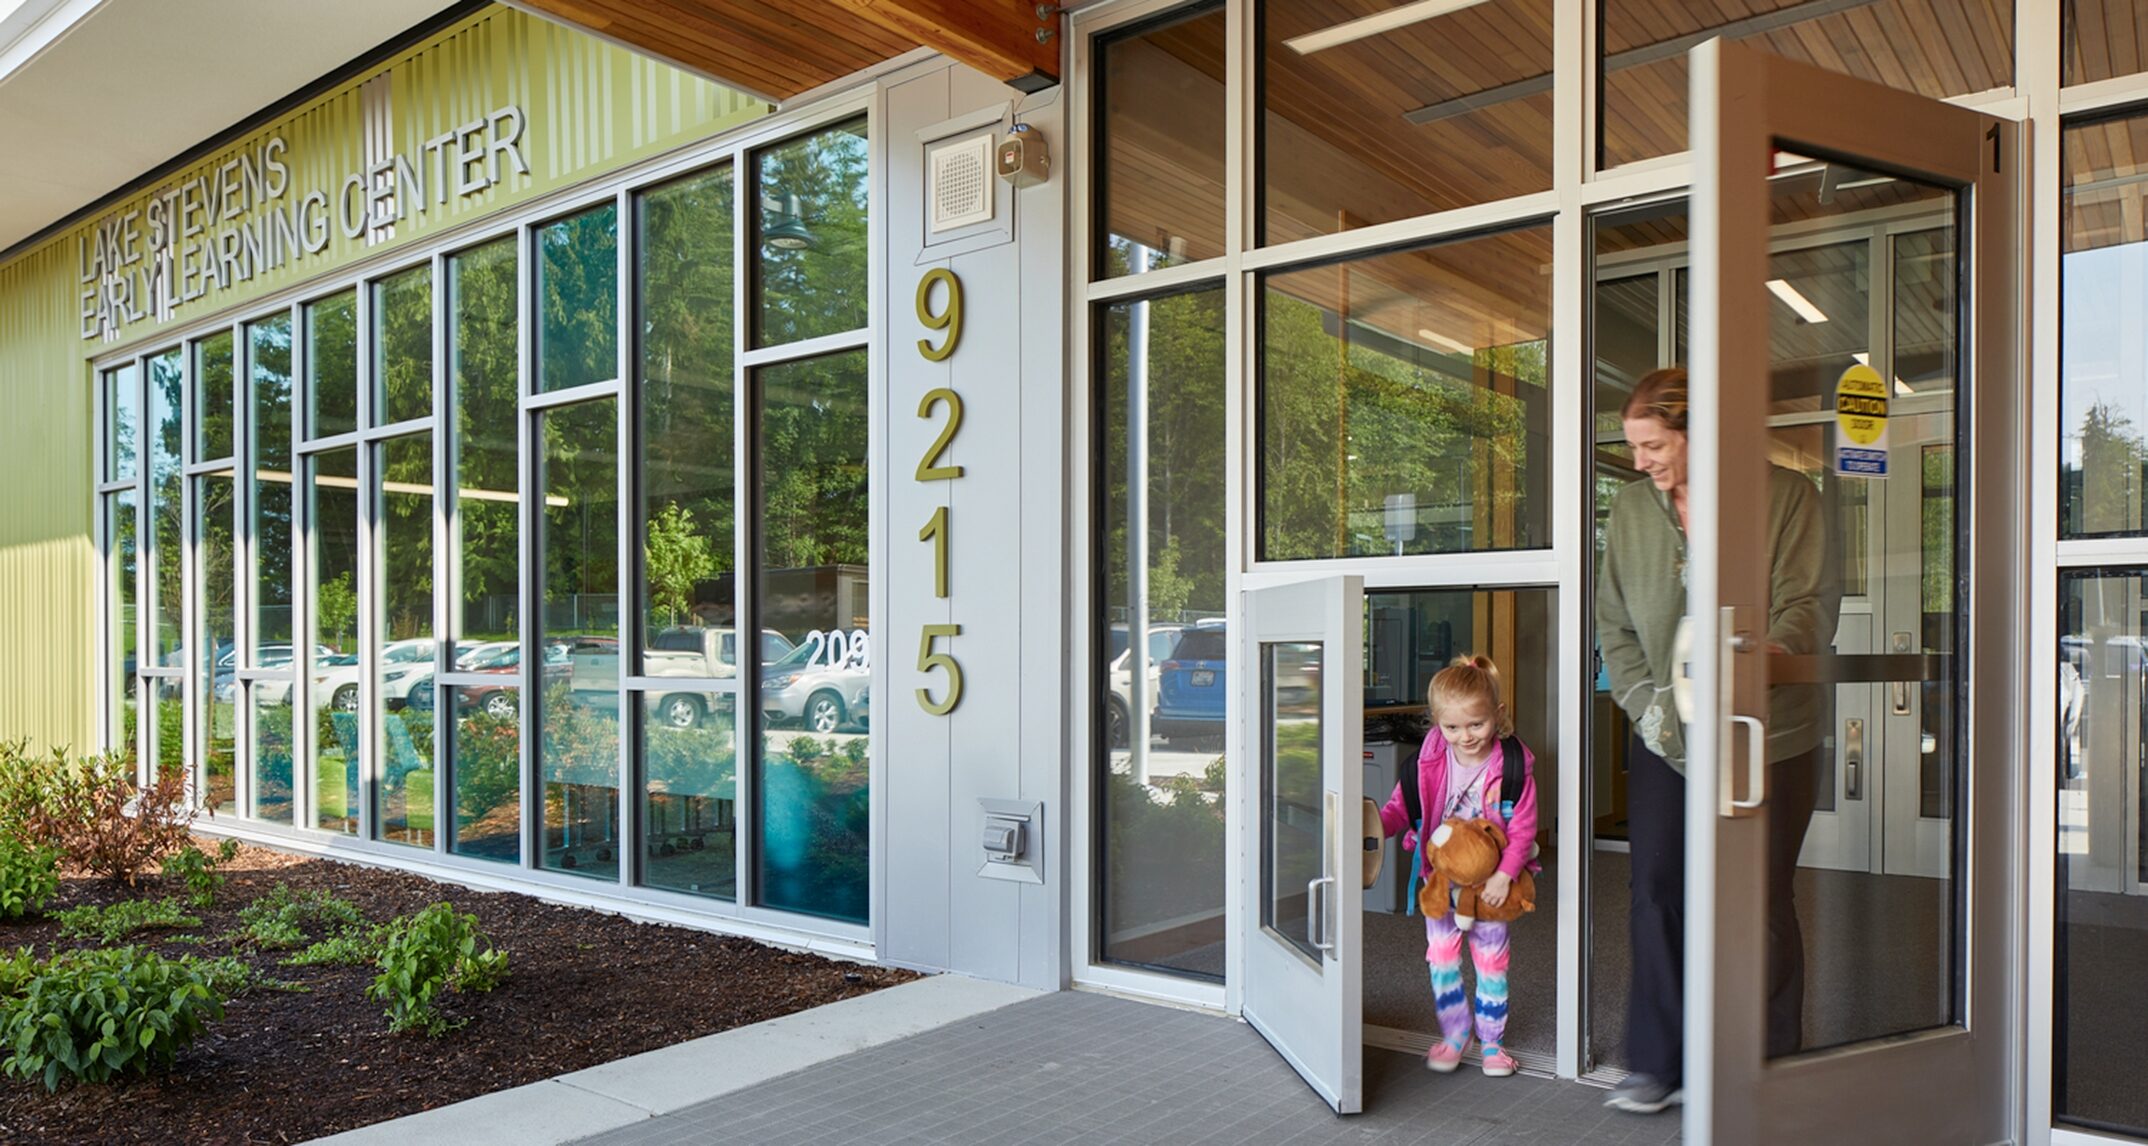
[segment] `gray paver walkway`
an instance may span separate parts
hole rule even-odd
[[[1487,1079],[1472,1067],[1450,1076],[1431,1075],[1411,1056],[1367,1049],[1367,1113],[1337,1118],[1252,1029],[1231,1019],[1088,993],[1064,992],[1030,998],[584,1139],[600,1146],[646,1146],[659,1143],[1030,1143],[1350,1143],[1445,1146],[1512,1143],[1654,1144],[1678,1140],[1676,1114],[1640,1118],[1604,1109],[1602,1089],[1531,1077]]]

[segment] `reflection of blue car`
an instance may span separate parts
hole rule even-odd
[[[1225,731],[1227,632],[1220,626],[1201,625],[1182,632],[1170,658],[1158,666],[1157,702],[1151,720],[1151,733],[1172,740],[1221,740]]]

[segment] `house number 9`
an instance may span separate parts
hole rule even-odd
[[[925,330],[944,333],[944,340],[936,347],[928,337],[917,340],[918,351],[927,362],[945,362],[955,354],[961,336],[963,294],[960,279],[944,266],[924,273],[916,289],[916,316]],[[937,701],[926,686],[915,689],[916,701],[925,712],[936,717],[950,714],[961,701],[963,670],[952,654],[935,650],[935,642],[944,638],[950,642],[962,632],[960,624],[926,624],[921,629],[916,669],[922,675],[937,671],[945,674],[945,690]],[[943,456],[951,446],[963,420],[963,399],[949,387],[931,389],[917,406],[917,417],[931,423],[935,409],[945,406],[948,418],[917,464],[914,478],[921,483],[954,480],[963,477],[963,466],[943,464]],[[917,536],[932,548],[935,598],[949,598],[950,508],[944,505],[935,509]],[[935,284],[945,285],[945,309],[934,310]]]

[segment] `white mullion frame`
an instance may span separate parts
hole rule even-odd
[[[559,390],[528,394],[522,406],[527,413],[578,405],[592,401],[615,397],[621,392],[621,383],[617,378]]]
[[[214,651],[204,654],[201,610],[199,600],[201,579],[197,565],[199,511],[193,462],[197,447],[196,338],[178,343],[180,402],[180,478],[177,491],[178,499],[181,584],[179,610],[180,689],[182,721],[182,753],[185,764],[190,803],[198,805],[207,797],[205,745],[200,734],[203,716],[204,691],[201,680],[205,670],[213,679]],[[158,617],[163,615],[164,602],[159,600]]]
[[[357,434],[358,438],[370,444],[432,431],[436,428],[436,419],[430,414],[417,418],[409,419],[383,426],[362,428]]]
[[[623,186],[615,194],[614,224],[615,272],[615,376],[613,406],[615,430],[615,587],[615,826],[617,868],[614,881],[624,894],[635,883],[644,854],[635,810],[634,745],[639,738],[639,723],[631,724],[627,679],[635,659],[630,647],[640,645],[638,539],[641,535],[636,478],[642,462],[635,447],[629,383],[638,357],[635,324],[634,254],[638,248],[634,193]]]
[[[1303,264],[1338,262],[1436,242],[1467,238],[1474,233],[1507,229],[1548,221],[1560,204],[1559,194],[1555,189],[1482,204],[1473,204],[1398,221],[1357,228],[1242,252],[1234,267],[1239,270],[1281,273]]]
[[[310,351],[305,325],[306,313],[303,303],[294,299],[286,307],[290,331],[289,492],[291,512],[288,579],[291,596],[292,679],[289,697],[292,725],[290,749],[292,760],[292,827],[301,831],[317,826],[316,766],[314,762],[316,731],[311,703],[315,659],[313,575],[310,540],[315,532],[307,471],[311,459],[301,455],[298,448],[304,437]]]
[[[757,764],[760,722],[760,621],[752,600],[758,577],[755,537],[761,520],[753,450],[759,408],[757,383],[745,360],[757,326],[753,302],[753,253],[751,247],[759,205],[757,163],[754,153],[741,147],[731,157],[734,202],[732,255],[733,555],[733,616],[737,689],[733,710],[734,764],[733,852],[734,864],[732,911],[744,911],[756,901],[757,834],[759,825]],[[885,658],[874,657],[875,670]],[[884,829],[875,838],[887,838]]]
[[[537,619],[541,615],[542,553],[538,540],[539,509],[544,495],[536,445],[540,415],[531,413],[528,404],[537,382],[536,222],[525,222],[517,228],[516,300],[517,312],[517,411],[515,419],[518,483],[524,495],[517,499],[520,566],[517,576],[518,641],[521,647],[516,670],[520,820],[518,867],[526,873],[540,869],[544,825],[537,709],[540,699],[530,685],[531,653],[540,648]],[[435,644],[442,679],[456,662],[447,655],[445,645]],[[442,689],[438,710],[454,714],[460,707]]]
[[[379,505],[375,490],[380,480],[377,453],[382,447],[368,433],[376,414],[376,351],[375,280],[367,278],[356,283],[354,324],[355,356],[355,421],[359,429],[351,436],[356,446],[355,464],[357,625],[356,642],[358,671],[357,791],[346,793],[347,806],[354,801],[358,810],[358,839],[369,845],[378,844],[377,763],[381,733],[376,710],[378,688],[375,670],[380,662],[381,639]]]
[[[829,355],[849,350],[869,347],[873,328],[869,325],[861,328],[765,347],[744,350],[741,355],[742,365],[752,368]]]
[[[430,518],[433,564],[431,630],[437,663],[450,622],[451,607],[460,603],[458,579],[440,572],[449,567],[450,515],[456,510],[453,459],[449,451],[450,430],[454,424],[449,398],[451,374],[447,325],[450,318],[447,249],[436,247],[431,254],[429,277],[431,329],[430,428],[432,504]],[[445,855],[452,830],[451,768],[448,753],[453,716],[443,723],[436,699],[431,731],[433,827],[429,850]],[[385,676],[385,663],[376,666],[373,673]]]
[[[234,733],[233,765],[235,800],[240,818],[258,819],[254,793],[255,765],[252,682],[246,674],[256,660],[255,604],[258,552],[254,480],[258,465],[256,446],[254,381],[252,365],[251,324],[242,318],[231,322],[233,383],[232,500],[234,517],[233,628],[235,649],[232,690]]]
[[[1589,55],[1600,5],[1584,0],[1553,0],[1553,190],[1557,213],[1552,217],[1553,257],[1548,393],[1552,421],[1549,486],[1556,618],[1557,862],[1554,1074],[1575,1079],[1588,1070],[1586,969],[1591,850],[1594,757],[1586,751],[1588,723],[1593,714],[1593,646],[1587,601],[1593,566],[1589,501],[1593,478],[1593,370],[1589,369],[1588,298],[1592,283],[1585,246],[1589,230],[1580,192],[1594,157],[1592,122],[1594,90]]]
[[[1229,262],[1224,256],[1190,263],[1179,264],[1134,274],[1127,274],[1076,285],[1076,297],[1086,297],[1090,304],[1171,293],[1182,288],[1188,290],[1199,289],[1223,278]],[[1083,268],[1076,266],[1075,273],[1079,276]]]

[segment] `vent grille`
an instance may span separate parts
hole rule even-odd
[[[931,231],[936,234],[991,220],[994,215],[994,182],[991,165],[994,140],[990,132],[934,147],[928,153],[929,200],[931,204]]]

